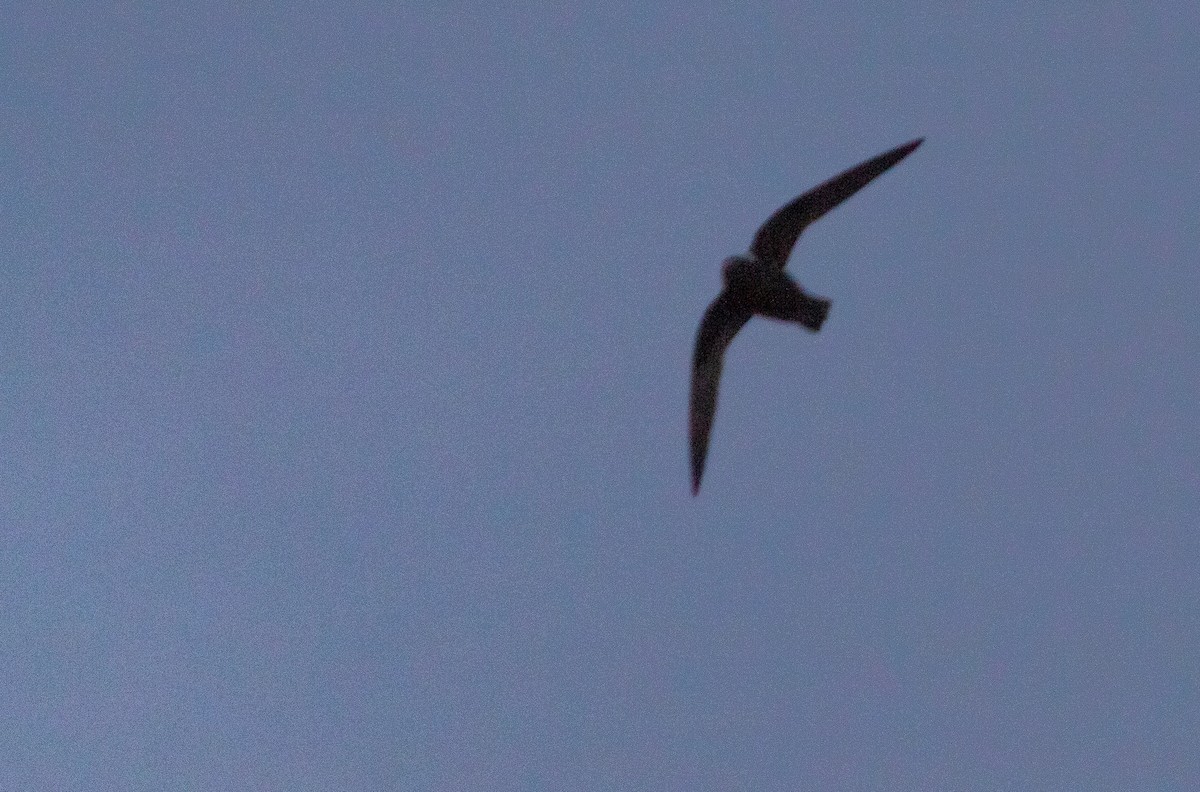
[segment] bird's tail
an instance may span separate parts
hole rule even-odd
[[[832,302],[826,299],[805,295],[805,299],[801,300],[796,307],[792,319],[798,322],[811,331],[816,332],[820,330],[828,314]]]

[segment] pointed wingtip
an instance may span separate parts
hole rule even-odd
[[[919,137],[897,147],[874,159],[875,162],[880,162],[886,166],[882,169],[885,171],[908,156],[925,141],[925,137]],[[872,176],[873,178],[884,171],[880,171]]]

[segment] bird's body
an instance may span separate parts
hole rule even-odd
[[[924,139],[917,139],[852,168],[800,196],[777,211],[757,232],[748,255],[728,257],[722,267],[724,289],[706,311],[699,327],[693,360],[689,417],[693,494],[698,494],[705,463],[725,350],[742,326],[756,315],[797,323],[813,332],[819,331],[828,313],[830,301],[806,293],[784,270],[796,241],[804,229],[913,151]]]
[[[797,321],[814,331],[818,331],[825,318],[830,304],[828,300],[808,295],[783,269],[747,256],[739,256],[726,259],[723,269],[725,291],[731,300],[749,310],[753,314],[786,321]]]

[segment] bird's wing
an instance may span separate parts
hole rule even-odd
[[[715,415],[719,383],[725,350],[739,330],[751,317],[751,311],[736,305],[725,291],[705,311],[698,331],[693,361],[689,415],[689,426],[693,495],[698,494],[708,448],[711,429]]]
[[[798,238],[805,228],[851,196],[912,152],[924,141],[920,138],[864,162],[832,178],[798,197],[775,212],[757,231],[750,250],[759,261],[772,263],[783,269]]]

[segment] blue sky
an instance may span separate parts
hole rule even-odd
[[[1200,783],[1200,524],[1199,365],[1200,226],[1194,149],[1200,122],[1200,13],[1193,3],[643,4],[217,4],[35,4],[3,11],[0,347],[0,636],[0,789],[375,789],[386,790],[1195,789]],[[685,411],[692,340],[702,311],[720,288],[720,266],[778,205],[846,167],[920,135],[926,144],[803,235],[789,271],[834,306],[821,334],[755,319],[730,347],[703,492],[689,497]]]

